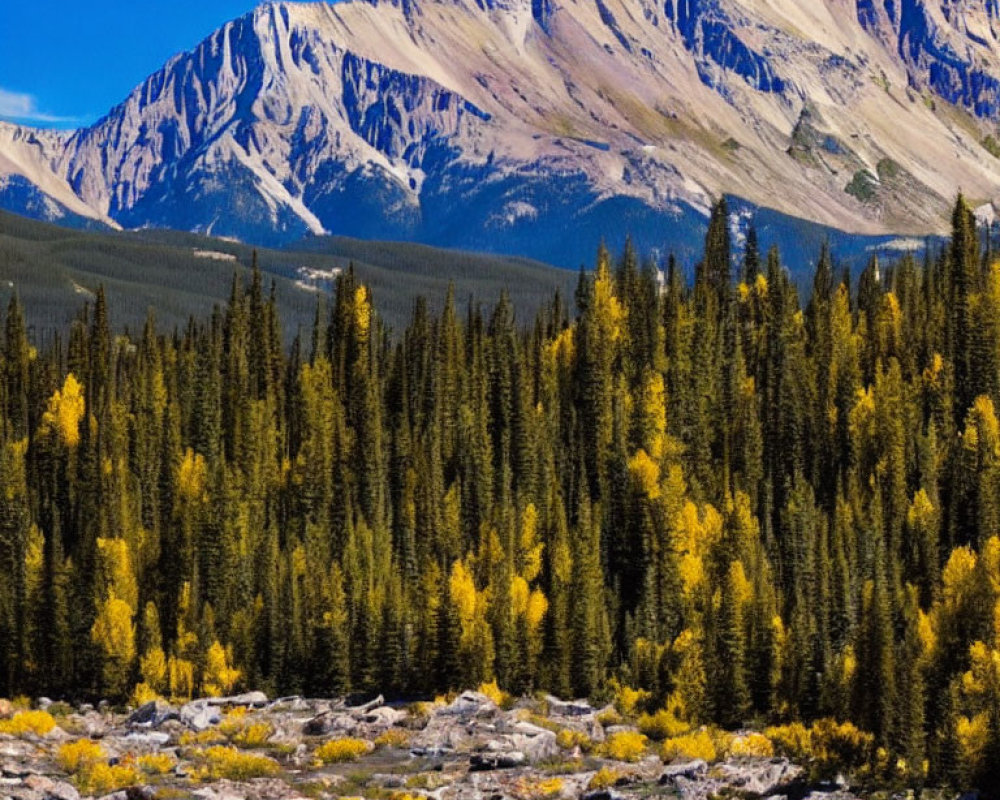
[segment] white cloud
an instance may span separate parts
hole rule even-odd
[[[34,97],[29,94],[10,91],[0,87],[0,118],[28,122],[63,124],[79,122],[78,118],[54,115],[39,110]]]

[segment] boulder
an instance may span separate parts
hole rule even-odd
[[[386,706],[381,706],[371,710],[362,717],[365,723],[387,727],[391,727],[397,724],[407,717],[406,712]]]
[[[716,766],[715,775],[729,787],[748,793],[764,796],[780,792],[782,788],[794,783],[803,775],[803,769],[783,758],[774,759],[744,759],[725,762]]]
[[[216,697],[206,698],[205,703],[212,706],[241,706],[257,708],[262,708],[268,704],[268,699],[266,694],[260,691],[253,691],[242,694],[224,697]]]
[[[14,711],[12,703],[6,699],[0,698],[0,719],[9,717],[13,715]]]
[[[594,714],[595,710],[590,703],[585,700],[564,701],[552,695],[548,695],[544,698],[548,705],[550,715],[569,717],[586,716]]]
[[[163,701],[153,700],[144,704],[131,713],[126,720],[127,725],[140,725],[152,727],[157,727],[167,720],[179,718],[177,710]]]
[[[517,751],[508,751],[506,752],[490,752],[474,754],[470,757],[470,772],[474,772],[516,768],[526,766],[527,758],[524,753]]]
[[[496,704],[485,695],[478,692],[465,691],[449,705],[437,712],[438,714],[456,716],[464,718],[495,714],[498,710]]]
[[[28,788],[37,792],[49,800],[80,800],[80,795],[76,788],[70,784],[63,781],[57,781],[43,775],[30,775],[24,779],[23,783]]]
[[[203,700],[199,700],[188,703],[181,708],[179,714],[180,719],[183,723],[194,731],[199,732],[219,723],[221,719],[218,709],[210,706]]]
[[[674,786],[678,778],[689,780],[694,780],[704,775],[707,771],[707,764],[704,760],[699,759],[680,763],[673,763],[666,766],[662,772],[659,779],[659,784],[663,786]]]

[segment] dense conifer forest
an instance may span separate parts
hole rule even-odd
[[[988,786],[1000,779],[1000,263],[980,243],[973,215],[959,197],[949,247],[888,266],[874,259],[854,284],[823,251],[808,296],[800,298],[776,251],[760,255],[752,231],[740,253],[733,252],[724,202],[715,209],[692,286],[672,261],[663,281],[629,249],[615,262],[603,249],[571,298],[555,295],[534,319],[520,319],[504,295],[488,312],[447,299],[438,314],[419,298],[406,330],[390,333],[375,315],[369,290],[347,271],[310,331],[283,343],[275,298],[256,270],[211,317],[165,335],[151,318],[138,336],[116,335],[102,292],[63,336],[36,350],[16,298],[5,312],[0,364],[0,694],[128,700],[228,692],[243,687],[322,695],[373,690],[408,699],[494,680],[507,691],[599,696],[625,691],[679,730],[702,722],[732,728],[835,718],[870,733],[884,763],[916,780]]]

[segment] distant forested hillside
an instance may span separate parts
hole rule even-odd
[[[834,271],[831,252],[822,253],[809,294],[801,299],[777,251],[757,253],[754,236],[734,259],[724,203],[716,208],[692,286],[672,264],[663,287],[629,250],[615,263],[603,249],[571,297],[557,293],[530,319],[502,294],[488,313],[450,294],[416,303],[406,328],[387,335],[373,291],[350,269],[339,274],[329,310],[292,342],[282,339],[281,306],[259,269],[234,284],[223,308],[170,334],[149,325],[119,336],[104,292],[49,346],[33,347],[16,298],[4,314],[0,395],[0,693],[141,700],[254,687],[319,695],[374,689],[413,698],[495,679],[509,691],[621,697],[651,715],[650,735],[681,736],[699,724],[775,726],[769,735],[808,754],[808,722],[829,718],[853,723],[851,744],[874,775],[908,784],[1000,786],[1000,264],[979,248],[973,215],[960,197],[948,248],[925,260],[869,265],[856,283]]]
[[[521,312],[530,318],[555,288],[571,289],[576,275],[529,260],[434,248],[405,243],[370,242],[339,237],[313,237],[286,251],[259,249],[229,240],[156,229],[120,233],[74,231],[0,211],[0,298],[5,303],[16,292],[25,310],[27,321],[42,336],[68,327],[86,301],[92,303],[97,289],[102,285],[115,327],[139,332],[151,307],[164,330],[185,326],[190,316],[207,317],[215,304],[224,305],[230,293],[234,272],[248,278],[255,252],[267,290],[274,281],[285,340],[291,340],[299,326],[311,326],[318,301],[332,289],[336,273],[353,264],[357,275],[376,292],[376,304],[382,319],[397,330],[405,326],[417,297],[423,294],[439,305],[451,284],[462,304],[471,296],[491,304],[505,288]]]

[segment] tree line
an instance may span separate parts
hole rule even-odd
[[[702,258],[690,284],[673,258],[660,273],[628,247],[618,260],[601,248],[594,271],[581,273],[574,299],[554,295],[533,320],[520,321],[505,294],[489,312],[473,301],[461,312],[450,292],[439,314],[418,298],[406,330],[392,335],[375,314],[369,290],[348,270],[311,326],[285,347],[273,287],[268,295],[257,268],[209,318],[164,334],[151,316],[139,336],[114,334],[102,291],[65,334],[36,351],[16,297],[6,311],[0,366],[0,693],[143,700],[254,688],[323,695],[374,689],[408,698],[495,681],[510,691],[592,696],[626,684],[683,722],[738,726],[835,716],[870,732],[886,754],[919,779],[990,786],[1000,768],[1000,265],[981,245],[970,208],[958,198],[949,246],[885,266],[874,257],[855,283],[824,247],[804,303],[775,250],[760,254],[753,229],[736,253],[724,200],[713,210]]]

